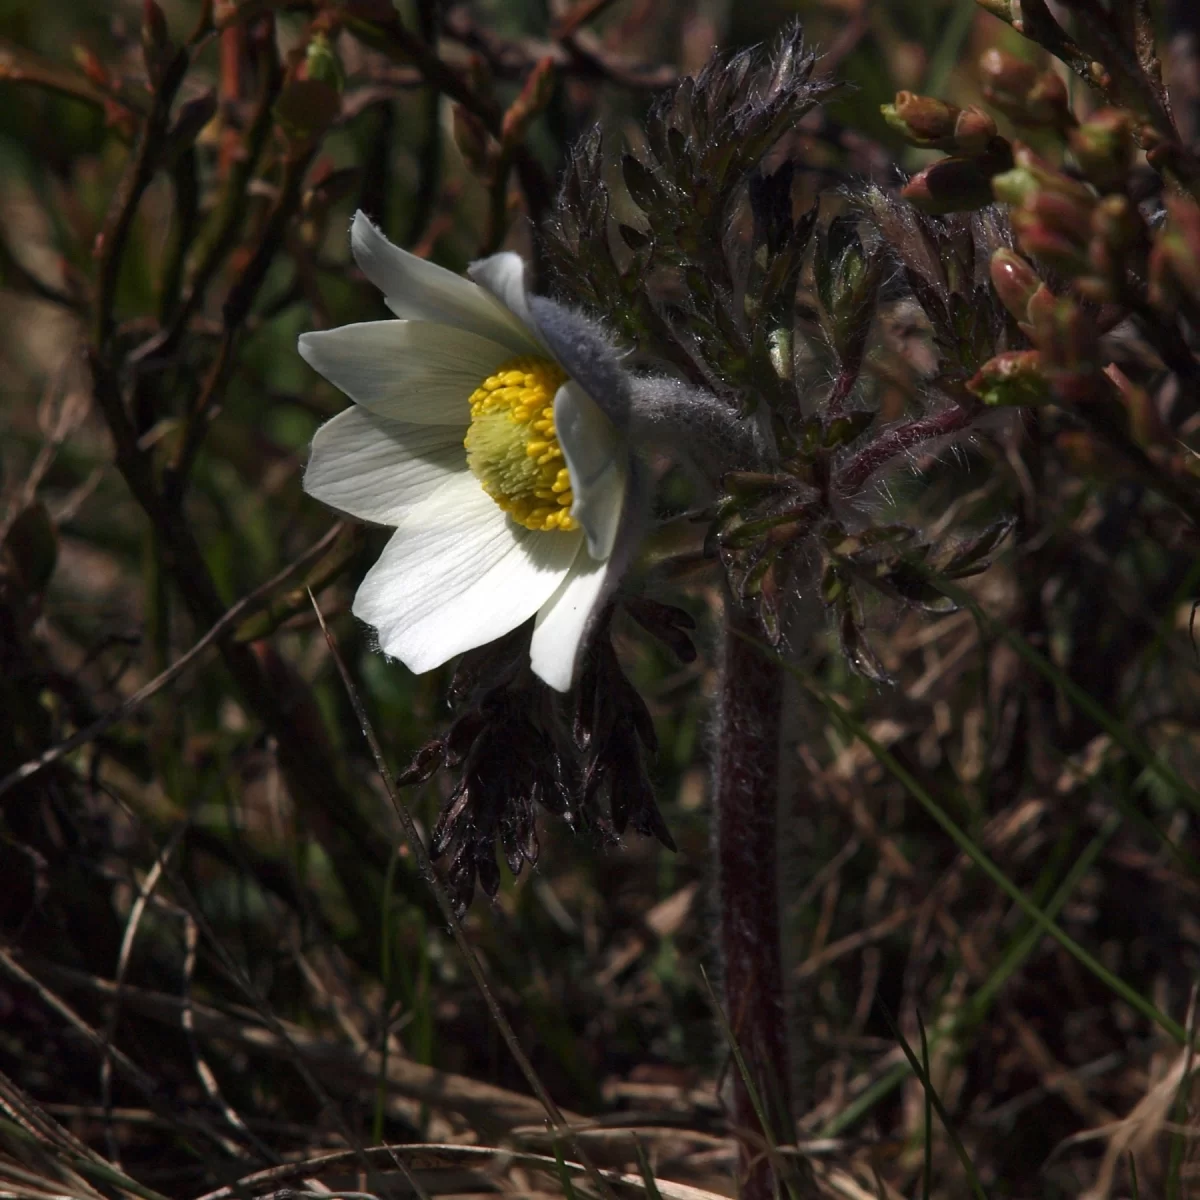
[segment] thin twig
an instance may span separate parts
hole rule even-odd
[[[531,1096],[391,1055],[385,1068],[389,1089],[408,1099],[447,1111],[460,1113],[483,1127],[505,1131],[532,1123],[545,1115],[540,1103]],[[342,1087],[374,1088],[381,1068],[378,1052],[370,1050],[364,1052],[332,1042],[317,1032],[280,1019],[275,1022],[315,1071]],[[234,1015],[193,1000],[191,1007],[194,1029],[199,1036],[235,1045],[245,1052],[276,1061],[286,1059],[290,1053],[283,1037],[262,1026],[260,1014],[239,1007]],[[179,997],[126,984],[120,991],[124,1005],[144,1018],[175,1028],[179,1026],[186,1003]],[[117,995],[114,982],[43,960],[30,961],[30,967],[40,978],[111,1000]],[[583,1118],[569,1112],[564,1115],[571,1125],[583,1124]]]
[[[328,1115],[364,1170],[371,1174],[371,1165],[361,1141],[346,1121],[339,1107],[316,1077],[301,1051],[293,1042],[284,1026],[241,965],[231,955],[225,943],[216,933],[185,882],[176,872],[170,871],[172,884],[183,898],[190,918],[198,929],[203,932],[216,960],[229,978],[246,996],[259,1018],[278,1038],[291,1064],[322,1108]],[[194,1016],[190,997],[186,997],[182,1013],[182,1022],[192,1021],[194,1031]],[[424,1200],[418,1188],[414,1188],[418,1193],[418,1200]]]
[[[106,348],[113,329],[115,293],[127,240],[142,196],[158,166],[168,132],[171,106],[190,62],[190,53],[181,47],[173,56],[166,68],[155,92],[153,105],[142,127],[137,145],[111,203],[108,215],[98,241],[97,295],[95,309],[95,345],[102,351]]]
[[[180,916],[185,926],[185,954],[183,968],[183,986],[181,1022],[193,1059],[197,1074],[209,1098],[224,1116],[227,1122],[252,1145],[262,1159],[269,1161],[278,1161],[279,1156],[254,1134],[223,1094],[215,1075],[201,1051],[196,1037],[192,993],[192,985],[198,949],[198,925],[187,909],[180,908]]]
[[[342,522],[335,525],[316,543],[265,583],[228,609],[198,642],[169,667],[116,708],[77,733],[14,770],[0,780],[0,796],[53,764],[80,747],[100,737],[112,727],[133,715],[150,699],[185,673],[208,648],[218,641],[244,618],[261,608],[280,585],[318,559],[336,540],[346,527]]]
[[[559,1177],[560,1164],[572,1173],[600,1179],[607,1195],[612,1195],[612,1185],[644,1194],[647,1189],[643,1176],[610,1171],[598,1172],[582,1163],[564,1162],[553,1157],[501,1148],[447,1144],[416,1144],[412,1145],[373,1147],[366,1152],[374,1160],[383,1160],[394,1155],[403,1156],[412,1171],[422,1171],[451,1168],[487,1167],[502,1159],[517,1165],[532,1167]],[[248,1193],[252,1188],[282,1184],[291,1179],[310,1178],[322,1171],[345,1167],[351,1160],[350,1152],[342,1151],[313,1157],[247,1176],[230,1185],[205,1194],[196,1200],[233,1200]],[[718,1194],[703,1189],[659,1179],[656,1183],[665,1200],[723,1200]]]
[[[21,262],[10,248],[4,238],[0,235],[0,271],[10,286],[15,284],[27,293],[76,313],[82,313],[84,306],[80,300],[55,286],[43,280]]]
[[[181,822],[164,847],[159,852],[151,869],[147,874],[130,909],[118,955],[115,977],[118,992],[103,1034],[104,1050],[101,1061],[101,1103],[103,1108],[105,1133],[110,1161],[119,1167],[121,1163],[120,1152],[112,1128],[112,1057],[110,1051],[115,1045],[117,1028],[120,1017],[120,989],[124,981],[137,933],[150,900],[162,876],[167,860],[174,852],[187,828],[187,824]]]
[[[205,235],[199,238],[198,264],[184,294],[169,323],[130,355],[130,363],[136,363],[170,355],[179,343],[218,270],[235,246],[244,216],[247,188],[257,168],[273,124],[274,106],[284,78],[272,42],[259,57],[260,86],[259,93],[238,154],[233,158],[214,214]]]
[[[609,7],[613,0],[578,0],[558,19],[554,26],[554,36],[558,39],[567,39],[583,25],[593,20]]]
[[[68,1004],[18,964],[6,948],[0,946],[0,968],[15,981],[30,990],[48,1007],[63,1019],[100,1053],[110,1055],[114,1064],[126,1079],[145,1096],[150,1107],[181,1132],[188,1130],[202,1134],[228,1154],[238,1156],[238,1150],[200,1114],[193,1111],[176,1117],[162,1097],[157,1082],[122,1051],[105,1043],[104,1038]]]
[[[611,1200],[612,1194],[607,1184],[586,1154],[558,1106],[544,1086],[520,1044],[512,1027],[496,999],[476,954],[467,938],[450,899],[437,875],[427,849],[410,811],[400,796],[382,749],[356,687],[341,656],[315,597],[310,593],[310,599],[347,694],[371,750],[378,772],[401,824],[419,870],[432,890],[457,946],[501,1036],[530,1087],[545,1109],[551,1123],[568,1141],[600,1192]]]
[[[46,89],[99,108],[115,105],[132,115],[138,115],[140,111],[138,103],[133,97],[102,87],[80,72],[45,57],[26,47],[17,45],[5,39],[0,39],[0,81],[26,84]]]

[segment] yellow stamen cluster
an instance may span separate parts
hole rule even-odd
[[[558,365],[547,359],[526,355],[506,361],[470,395],[471,421],[464,440],[469,467],[495,502],[518,523],[531,530],[576,530],[579,524],[570,514],[573,498],[570,478],[554,426],[553,403],[556,391],[568,378]]]

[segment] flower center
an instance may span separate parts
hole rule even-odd
[[[490,497],[519,524],[532,530],[577,530],[578,522],[569,514],[573,501],[570,477],[556,433],[553,414],[554,395],[568,377],[556,363],[540,357],[522,356],[505,362],[470,395],[471,421],[464,440],[468,464]]]

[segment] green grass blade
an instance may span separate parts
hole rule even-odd
[[[923,1200],[930,1200],[933,1168],[933,1140],[932,1136],[933,1116],[933,1101],[932,1088],[927,1085],[924,1089],[924,1141]],[[925,1079],[931,1078],[931,1064],[929,1042],[927,1037],[924,1023],[918,1011],[917,1015],[921,1044],[921,1061]]]
[[[877,997],[879,1007],[905,1055],[911,1069],[922,1085],[926,1099],[927,1113],[930,1106],[935,1109],[967,1174],[973,1194],[980,1200],[988,1200],[966,1149],[950,1121],[949,1116],[934,1089],[927,1072],[904,1037],[897,1022],[881,999]],[[927,1052],[927,1045],[923,1023],[917,1014],[923,1049]]]
[[[701,975],[742,1079],[763,1132],[768,1157],[777,1179],[785,1186],[792,1200],[798,1200],[791,1172],[787,1168],[782,1156],[778,1152],[775,1136],[762,1101],[728,1019],[717,997],[706,972],[701,965]]]
[[[934,1029],[930,1043],[936,1047],[944,1036],[952,1036],[980,1021],[1004,985],[1028,958],[1046,933],[1035,924],[1012,941],[989,978],[963,1005],[960,1017],[944,1032]],[[1079,856],[1044,908],[1047,917],[1054,919],[1091,868],[1102,850],[1121,824],[1120,818],[1112,814]],[[910,1069],[906,1062],[894,1066],[821,1130],[821,1137],[835,1137],[852,1126],[907,1078]]]
[[[972,996],[964,1007],[962,1017],[956,1023],[956,1029],[968,1027],[982,1019],[1004,985],[1027,959],[1045,935],[1045,930],[1036,924],[1013,940],[996,969],[988,979]],[[1111,813],[1096,834],[1075,860],[1070,869],[1043,909],[1045,916],[1053,921],[1065,906],[1067,901],[1095,863],[1103,849],[1122,824],[1121,817]]]
[[[927,575],[928,581],[962,608],[970,611],[982,628],[986,628],[991,635],[1001,637],[1031,666],[1062,691],[1075,706],[1099,725],[1128,753],[1149,771],[1188,800],[1196,810],[1200,812],[1200,791],[1190,785],[1135,735],[1126,724],[1115,717],[1018,633],[1008,628],[984,611],[967,591],[932,575]]]
[[[377,1145],[382,1143],[387,1099],[387,1076],[390,1039],[389,1030],[392,997],[391,962],[392,939],[391,906],[396,866],[400,855],[397,848],[390,856],[383,884],[380,959],[380,980],[382,988],[380,1028],[381,1032],[380,1057],[372,1131],[373,1142]]]
[[[958,847],[994,883],[1046,932],[1093,974],[1136,1011],[1160,1027],[1181,1044],[1186,1040],[1183,1028],[1110,971],[1063,930],[1023,893],[958,826],[902,764],[873,738],[862,723],[825,692],[818,682],[798,667],[783,661],[779,655],[763,643],[754,641],[764,652],[770,654],[807,689],[848,736],[858,738],[909,792]]]
[[[922,85],[923,94],[940,97],[955,65],[961,59],[963,47],[980,10],[975,0],[958,0],[947,20],[940,39],[929,60],[929,66]]]
[[[559,1139],[556,1136],[553,1140],[553,1147],[558,1177],[563,1189],[563,1194],[566,1200],[578,1200],[578,1195],[574,1188],[571,1175],[567,1168]]]
[[[647,1194],[651,1200],[663,1200],[656,1181],[650,1161],[643,1144],[635,1134],[633,1141],[640,1172],[645,1183]]]

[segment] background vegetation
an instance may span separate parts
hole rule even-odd
[[[656,723],[655,788],[677,849],[543,819],[540,864],[473,904],[463,929],[518,1043],[577,1134],[554,1135],[421,875],[306,595],[313,588],[394,771],[448,724],[447,672],[416,678],[373,653],[348,604],[383,535],[341,525],[299,489],[308,439],[345,401],[298,360],[297,333],[385,314],[348,259],[346,228],[356,206],[374,214],[394,240],[455,269],[504,244],[541,258],[533,227],[550,214],[570,146],[597,121],[636,148],[648,99],[711,55],[768,40],[798,15],[827,75],[851,84],[787,136],[807,196],[872,179],[888,189],[936,156],[907,146],[879,113],[899,89],[981,103],[980,54],[996,46],[1045,67],[1047,56],[969,0],[803,0],[742,5],[668,0],[473,3],[217,4],[210,31],[198,3],[163,3],[163,26],[133,3],[0,3],[0,361],[4,382],[0,430],[0,1188],[21,1196],[239,1197],[319,1192],[568,1194],[595,1188],[579,1157],[626,1176],[614,1188],[680,1198],[730,1190],[734,1148],[721,1100],[733,1066],[713,1001],[707,726],[720,588],[711,569],[653,575],[652,591],[696,617],[698,657],[684,663],[628,623],[616,644]],[[1177,502],[1067,421],[1008,409],[951,446],[915,454],[878,500],[881,513],[945,533],[1012,516],[1016,532],[951,611],[867,611],[867,631],[887,684],[852,673],[813,596],[810,644],[798,647],[784,803],[785,943],[796,1053],[797,1143],[828,1195],[1187,1195],[1193,1157],[1190,1039],[1199,948],[1197,537]],[[872,396],[886,418],[905,410],[927,341],[918,312],[897,304],[880,317]],[[1159,15],[1166,72],[1183,138],[1197,132],[1196,17],[1184,3]],[[1185,464],[1196,423],[1195,379],[1154,391]],[[422,830],[430,830],[450,784],[440,777],[403,793]],[[1110,353],[1135,378],[1162,365],[1136,329]]]

